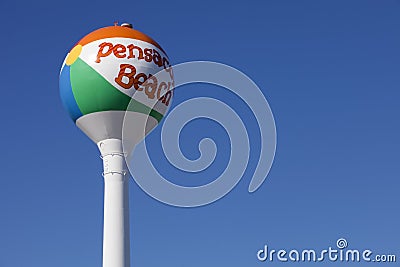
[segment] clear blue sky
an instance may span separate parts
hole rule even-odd
[[[275,162],[266,182],[255,194],[248,194],[247,188],[256,165],[257,154],[253,154],[246,175],[230,194],[214,204],[194,209],[175,208],[160,203],[148,196],[131,179],[132,266],[172,266],[176,267],[231,266],[267,266],[273,263],[258,263],[255,254],[265,243],[274,248],[324,248],[333,245],[339,237],[346,237],[350,247],[400,255],[399,247],[400,129],[400,1],[343,1],[197,1],[193,2],[155,1],[4,1],[0,2],[1,52],[0,68],[2,124],[1,128],[0,227],[0,267],[26,267],[101,266],[103,195],[102,166],[96,146],[76,128],[63,108],[59,97],[58,76],[63,59],[75,42],[94,29],[112,24],[115,20],[132,22],[137,29],[151,36],[163,46],[173,63],[195,60],[210,60],[232,65],[250,76],[259,86],[267,98],[275,116],[278,140]],[[226,135],[220,127],[207,121],[193,121],[182,134],[184,152],[190,157],[196,157],[198,139],[207,136],[215,138],[220,149],[216,164],[204,177],[196,176],[196,184],[209,183],[209,178],[221,172],[226,164]],[[193,90],[180,90],[173,103],[196,96],[205,95],[224,99],[226,93],[221,88],[198,84]],[[231,98],[230,102],[247,120],[255,149],[258,141],[253,119],[240,101]],[[158,131],[154,131],[149,139],[156,143]],[[183,176],[175,181],[185,184],[189,178]],[[312,265],[336,266],[341,265],[327,262]]]

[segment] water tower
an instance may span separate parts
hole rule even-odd
[[[165,52],[158,43],[148,36],[132,28],[130,24],[125,23],[120,26],[116,25],[95,30],[84,37],[77,43],[66,56],[60,73],[59,84],[62,103],[74,122],[99,148],[103,161],[104,173],[104,221],[103,244],[103,267],[126,267],[130,266],[129,235],[129,206],[128,185],[129,175],[126,167],[125,158],[139,141],[143,139],[161,120],[171,104],[174,83],[172,69],[167,56]],[[128,122],[129,129],[124,128],[124,145],[122,144],[123,124],[124,120]],[[155,75],[161,71],[163,75]]]

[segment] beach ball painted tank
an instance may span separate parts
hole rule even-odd
[[[82,130],[96,143],[103,140],[111,138],[122,139],[122,127],[128,113],[131,122],[132,142],[137,143],[160,122],[171,104],[174,84],[172,68],[166,53],[157,42],[148,36],[129,27],[117,26],[110,26],[93,31],[81,39],[71,50],[67,55],[61,68],[59,82],[61,100],[70,117],[77,125]],[[156,75],[161,70],[162,74]]]

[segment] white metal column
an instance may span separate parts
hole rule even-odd
[[[103,160],[104,174],[104,218],[103,241],[103,267],[130,267],[130,252],[129,229],[129,175],[127,171],[125,159],[122,148],[122,141],[118,139],[107,139],[97,143]]]

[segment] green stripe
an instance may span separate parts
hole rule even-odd
[[[156,119],[158,122],[158,123],[162,120],[163,116],[162,114],[155,110],[141,103],[134,99],[131,99],[132,102],[125,110],[137,112],[149,115]]]
[[[117,89],[103,77],[81,59],[79,57],[71,66],[71,84],[75,99],[81,111],[84,115],[96,112],[113,110],[132,111],[142,113],[151,116],[160,122],[163,117],[163,115],[155,110],[143,104],[123,93]],[[133,102],[129,104],[131,100]]]

